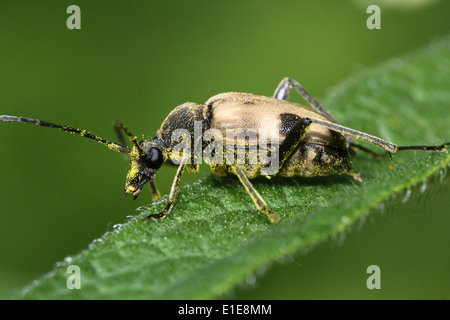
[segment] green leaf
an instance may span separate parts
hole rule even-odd
[[[390,205],[396,201],[407,201],[412,186],[440,182],[446,174],[450,161],[449,152],[438,153],[406,151],[393,155],[393,159],[376,160],[361,152],[353,159],[355,171],[360,173],[364,183],[358,184],[349,177],[339,176],[317,178],[275,179],[254,179],[254,185],[272,208],[282,219],[278,225],[271,225],[264,214],[258,214],[248,194],[235,178],[219,178],[212,175],[181,189],[179,198],[169,216],[164,220],[147,224],[141,221],[146,215],[159,212],[165,204],[166,196],[159,203],[140,209],[141,213],[93,242],[85,251],[58,264],[55,269],[42,278],[35,281],[21,292],[22,298],[53,299],[191,299],[219,297],[259,270],[289,254],[309,249],[326,239],[335,239],[356,222],[367,216],[371,209]],[[450,39],[446,38],[411,56],[392,60],[374,69],[362,72],[334,89],[323,103],[342,124],[389,140],[400,145],[425,144],[440,144],[450,139],[450,131],[447,113],[450,106]],[[69,290],[66,285],[68,277],[67,266],[79,265],[81,272],[81,290]],[[376,147],[364,144],[375,151]]]

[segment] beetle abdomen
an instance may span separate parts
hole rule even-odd
[[[346,174],[353,175],[353,170],[351,162],[348,155],[348,151],[334,147],[315,144],[301,143],[296,151],[290,156],[279,170],[278,175],[286,177],[302,176],[306,177],[315,176],[323,176],[333,174]]]

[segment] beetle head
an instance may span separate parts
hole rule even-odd
[[[145,184],[153,180],[156,173],[165,161],[165,152],[161,145],[151,141],[143,141],[136,144],[129,153],[130,159],[130,169],[127,175],[125,189],[125,195],[132,194],[134,200],[137,198]]]

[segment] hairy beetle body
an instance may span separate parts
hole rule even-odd
[[[260,163],[248,164],[248,151],[253,147],[263,151],[266,147],[259,144],[258,139],[261,132],[267,133],[268,144],[273,147],[282,144],[294,125],[302,118],[316,118],[326,121],[327,119],[319,113],[296,103],[280,100],[274,98],[245,93],[230,92],[220,94],[212,97],[203,104],[185,103],[175,108],[166,118],[157,133],[154,142],[165,145],[166,157],[166,164],[177,165],[173,161],[176,157],[172,152],[172,147],[180,142],[172,137],[175,130],[184,129],[193,134],[196,120],[200,125],[201,134],[210,129],[218,129],[223,135],[224,146],[234,144],[236,148],[231,155],[224,150],[221,164],[204,161],[211,166],[212,173],[221,176],[234,171],[229,166],[236,159],[239,147],[244,147],[246,163],[238,164],[250,180],[262,174]],[[343,135],[313,123],[305,135],[299,142],[298,150],[291,155],[274,173],[284,177],[303,176],[320,176],[334,174],[345,174],[354,175],[348,153],[348,143]],[[243,128],[242,133],[228,138],[226,134]],[[190,164],[187,168],[193,173],[198,169]],[[195,145],[195,136],[191,134],[191,145]],[[207,147],[208,143],[202,143],[202,151]],[[276,134],[276,144],[271,142]],[[190,163],[195,162],[193,153]],[[249,136],[249,132],[254,134]]]
[[[108,141],[87,131],[34,119],[14,116],[0,116],[0,121],[28,123],[55,128],[91,139],[104,145],[114,151],[127,154],[130,158],[130,168],[126,179],[125,193],[133,195],[133,200],[139,195],[144,185],[148,183],[154,200],[160,199],[160,194],[154,182],[154,176],[163,164],[170,165],[178,167],[169,196],[167,204],[161,212],[147,216],[145,220],[164,218],[170,211],[176,199],[182,174],[185,168],[191,172],[196,172],[203,161],[211,166],[211,170],[219,177],[230,173],[236,175],[252,199],[258,211],[264,212],[272,223],[278,222],[279,218],[269,207],[253,186],[249,180],[260,175],[266,176],[277,175],[285,177],[304,176],[308,177],[335,174],[344,174],[352,176],[356,181],[361,182],[359,175],[354,173],[349,155],[354,153],[355,148],[376,156],[374,152],[356,143],[355,139],[363,140],[386,150],[389,154],[405,150],[444,151],[450,143],[434,146],[423,145],[409,146],[399,146],[374,136],[343,126],[329,113],[295,80],[286,78],[281,81],[272,98],[252,94],[231,92],[219,94],[212,97],[203,104],[189,102],[176,107],[166,118],[152,140],[139,141],[122,123],[116,123],[115,129],[119,139],[119,143]],[[291,87],[299,92],[309,104],[311,108],[287,101]],[[128,147],[123,137],[122,132],[128,137],[133,146]]]

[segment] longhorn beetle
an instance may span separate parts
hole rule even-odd
[[[197,147],[184,149],[182,157],[177,147],[183,141],[189,141],[198,147],[198,138],[194,137],[196,128],[203,134],[214,128],[215,132],[208,141],[200,140],[200,152],[210,148],[214,156],[221,156],[222,161],[206,160],[214,174],[222,176],[230,173],[236,175],[249,194],[258,210],[264,212],[272,223],[278,223],[279,217],[269,207],[249,180],[263,174],[269,178],[271,174],[284,177],[303,176],[324,176],[334,174],[344,174],[352,176],[357,182],[362,182],[358,174],[354,173],[349,154],[354,154],[354,148],[376,156],[376,153],[356,143],[356,139],[368,142],[385,150],[390,154],[406,150],[444,151],[450,143],[434,146],[423,145],[399,146],[374,136],[343,126],[296,81],[285,77],[277,87],[273,97],[268,97],[245,93],[228,92],[213,96],[203,104],[189,102],[178,106],[170,112],[153,139],[140,141],[122,123],[117,123],[115,128],[119,138],[119,143],[108,141],[87,131],[34,119],[6,115],[0,116],[0,120],[7,122],[13,121],[55,128],[94,140],[114,151],[130,155],[130,168],[126,178],[125,194],[131,194],[135,200],[145,184],[149,184],[153,200],[160,199],[160,194],[154,182],[155,174],[163,164],[172,165],[178,167],[169,196],[168,203],[160,213],[148,215],[145,220],[166,218],[176,200],[181,176],[184,170],[195,172],[199,170],[198,158],[206,153],[195,153]],[[292,88],[298,91],[312,107],[308,108],[299,104],[287,101]],[[261,161],[261,152],[267,152],[277,163],[275,169],[268,173],[268,164]],[[271,130],[265,145],[260,142],[262,130]],[[178,129],[188,133],[188,137],[173,139]],[[232,129],[242,129],[247,131],[230,137],[227,133]],[[256,161],[251,162],[250,155],[255,149],[260,152]],[[132,144],[131,148],[127,146],[122,134],[126,135]],[[236,162],[236,158],[242,150],[244,161]]]

